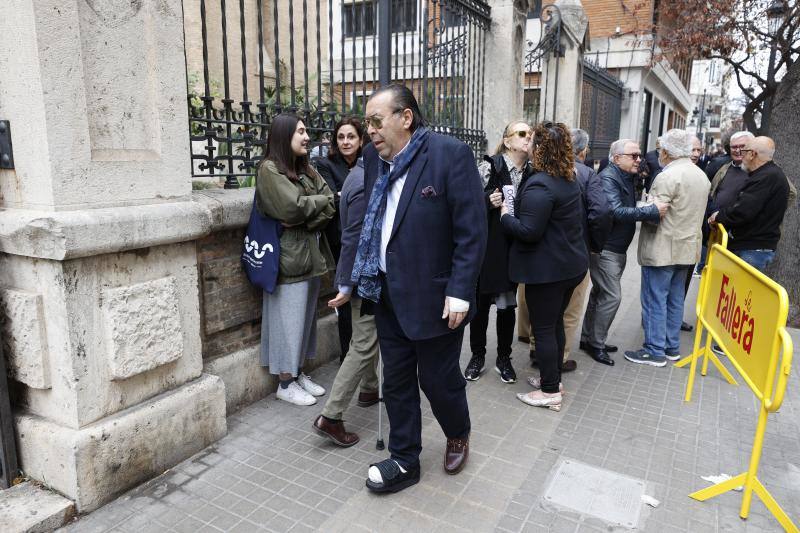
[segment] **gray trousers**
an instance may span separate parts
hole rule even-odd
[[[323,408],[322,415],[330,419],[341,420],[343,413],[349,405],[360,381],[362,392],[373,392],[378,390],[378,380],[376,370],[378,359],[378,342],[374,316],[370,315],[361,316],[361,298],[353,297],[351,301],[352,325],[352,336],[347,354],[342,363],[333,383],[328,400]]]
[[[626,263],[627,255],[604,250],[599,254],[590,253],[590,275],[592,286],[586,311],[584,316],[581,335],[581,342],[585,342],[595,348],[603,348],[606,343],[607,335],[621,302],[621,279]]]

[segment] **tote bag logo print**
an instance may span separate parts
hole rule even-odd
[[[247,235],[245,235],[244,240],[245,248],[247,253],[251,253],[257,259],[262,259],[267,251],[274,254],[273,246],[268,243],[264,244],[259,250],[259,243],[254,239],[251,241]]]
[[[249,281],[254,285],[269,293],[274,291],[279,273],[280,237],[283,229],[280,223],[273,218],[263,215],[258,211],[254,197],[250,218],[244,239],[241,260],[242,267]]]

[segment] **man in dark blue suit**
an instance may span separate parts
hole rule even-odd
[[[475,313],[476,284],[486,245],[486,215],[482,187],[471,148],[454,138],[433,133],[425,128],[414,93],[402,85],[390,85],[375,92],[366,105],[366,120],[372,145],[363,151],[367,207],[352,276],[360,295],[375,302],[375,317],[384,368],[383,394],[390,423],[389,448],[391,457],[370,467],[366,486],[377,492],[396,492],[420,481],[421,432],[420,389],[424,392],[447,439],[443,467],[448,474],[459,473],[468,458],[470,425],[464,378],[458,365],[465,325]]]

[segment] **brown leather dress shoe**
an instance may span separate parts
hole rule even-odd
[[[361,407],[368,407],[378,403],[379,397],[378,392],[376,391],[374,392],[360,392],[357,401],[357,405]]]
[[[313,424],[314,429],[320,434],[328,438],[336,444],[342,447],[349,447],[360,441],[358,434],[347,432],[342,421],[330,421],[320,414]]]
[[[575,360],[569,359],[565,361],[564,361],[562,365],[562,372],[570,372],[576,370],[577,366],[577,364]]]
[[[466,464],[469,453],[469,436],[462,439],[456,438],[452,439],[448,438],[444,458],[444,469],[447,474],[454,475],[460,472]]]

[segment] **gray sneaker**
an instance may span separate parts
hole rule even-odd
[[[649,353],[643,349],[635,351],[626,351],[624,356],[628,361],[639,364],[645,364],[658,367],[664,367],[667,362],[667,358],[664,356],[656,356]]]

